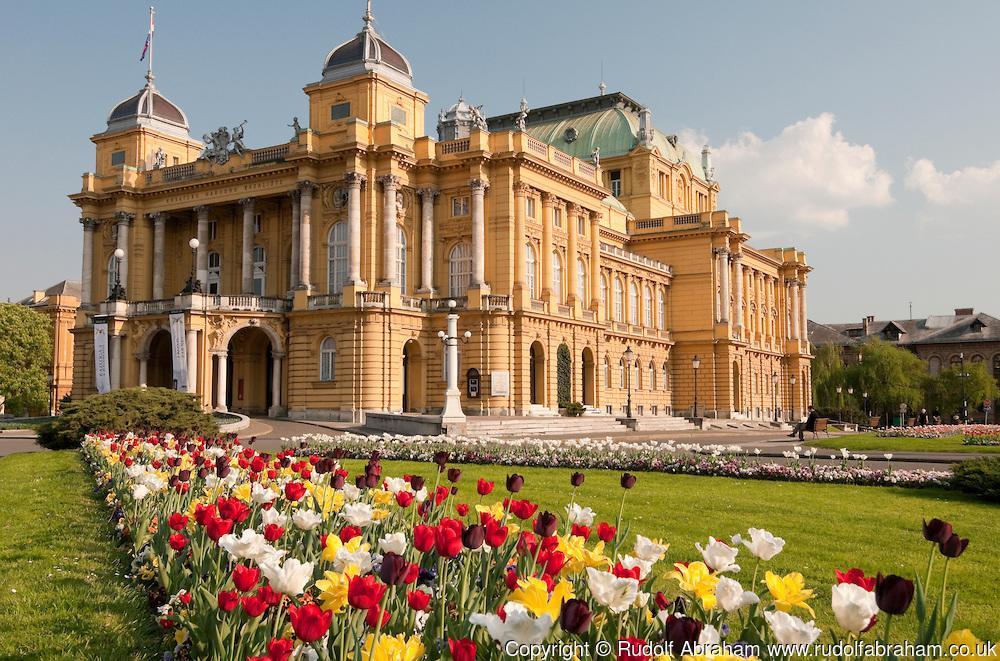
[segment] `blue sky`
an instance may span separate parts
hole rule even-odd
[[[814,271],[809,290],[809,314],[818,321],[850,321],[867,314],[905,319],[911,300],[915,317],[967,306],[1000,315],[995,289],[1000,190],[1000,133],[997,129],[1000,2],[706,2],[551,0],[522,1],[374,0],[377,29],[413,64],[416,86],[430,95],[429,123],[462,92],[492,115],[515,110],[523,88],[532,107],[596,94],[602,61],[609,90],[620,90],[652,108],[655,125],[691,144],[712,143],[722,192],[720,206],[741,217],[758,247],[795,245],[807,251]],[[81,232],[76,209],[64,196],[79,189],[81,173],[94,168],[90,135],[103,130],[109,108],[141,87],[146,66],[137,61],[145,38],[147,3],[106,0],[98,3],[6,3],[0,11],[0,79],[3,91],[0,170],[4,199],[0,245],[0,298],[17,298],[64,278],[79,278]],[[308,116],[302,86],[319,78],[325,53],[360,29],[361,0],[281,2],[164,2],[157,6],[156,77],[161,91],[187,112],[194,135],[247,119],[247,143],[255,148],[286,140],[291,116]]]

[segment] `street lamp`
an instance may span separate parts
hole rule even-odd
[[[201,242],[196,238],[191,238],[188,243],[192,253],[191,270],[190,276],[184,288],[181,293],[185,294],[202,293],[202,289],[200,281],[196,276],[197,251]]]
[[[115,261],[115,276],[114,283],[109,293],[107,301],[113,301],[124,300],[126,296],[125,288],[121,285],[120,274],[122,261],[125,255],[125,251],[121,248],[116,248],[113,254]]]
[[[623,358],[625,362],[627,378],[627,393],[626,416],[627,420],[632,418],[631,398],[632,374],[634,353],[629,345],[627,346],[624,352]]]
[[[795,385],[797,380],[795,376],[793,375],[789,378],[791,387],[790,392],[789,402],[791,409],[791,420],[794,421],[795,419],[794,402],[794,398],[796,393],[795,389]]]
[[[465,422],[465,415],[461,406],[461,396],[458,387],[458,339],[468,342],[472,335],[470,331],[466,331],[460,338],[457,329],[457,324],[459,317],[454,311],[457,305],[456,301],[448,300],[449,314],[447,318],[447,331],[438,331],[438,336],[445,345],[447,358],[445,405],[441,417],[442,423]]]
[[[964,425],[968,419],[968,405],[966,397],[965,379],[968,377],[964,369],[964,352],[960,352],[959,356],[960,360],[960,372],[959,376],[961,385],[962,401],[961,419]]]
[[[54,374],[50,373],[47,378],[49,393],[49,415],[54,417],[56,410],[56,406],[55,387],[56,389]]]
[[[692,359],[691,363],[694,375],[694,396],[693,417],[697,417],[698,413],[698,372],[700,365],[700,360],[696,354]]]
[[[774,418],[774,422],[778,422],[777,399],[777,392],[778,376],[776,372],[772,371],[771,379],[772,385],[773,414]]]
[[[853,397],[854,389],[851,385],[847,389],[847,390],[849,397],[849,401],[853,401]]]
[[[843,399],[842,397],[843,387],[838,385],[836,389],[838,396],[839,418],[842,423],[843,417]]]
[[[871,416],[868,403],[869,393],[865,390],[862,395],[864,399],[865,416],[870,418]]]

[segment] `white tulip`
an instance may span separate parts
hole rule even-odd
[[[401,532],[397,532],[386,535],[379,540],[379,548],[385,553],[393,552],[399,555],[403,555],[407,547],[407,543],[405,534]]]
[[[366,574],[372,569],[373,565],[372,555],[366,549],[360,549],[350,554],[345,547],[341,547],[336,554],[333,563],[334,570],[339,573],[343,573],[347,568],[353,565],[357,568],[360,575]]]
[[[137,484],[132,487],[132,498],[137,501],[144,499],[150,492],[149,488],[142,484]]]
[[[264,486],[257,482],[255,482],[252,487],[251,496],[253,502],[259,505],[268,503],[274,501],[277,497],[278,494],[270,488]]]
[[[355,501],[359,499],[361,495],[360,489],[354,485],[350,484],[345,484],[342,490],[344,494],[346,499],[350,501]]]
[[[373,519],[373,508],[367,503],[354,503],[343,506],[342,515],[345,520],[352,525],[359,527],[364,527],[370,525]]]
[[[323,519],[322,515],[310,509],[298,509],[292,516],[293,523],[300,529],[306,531],[313,529],[322,523]]]
[[[515,602],[508,602],[504,607],[506,617],[505,621],[495,614],[473,614],[468,618],[471,624],[486,627],[491,637],[503,645],[510,641],[514,641],[520,644],[540,644],[545,640],[552,628],[554,622],[551,616],[546,614],[536,619],[532,617],[524,606]]]
[[[619,558],[619,562],[623,568],[630,570],[637,567],[640,569],[639,579],[643,580],[648,576],[653,564],[653,562],[634,557],[630,555],[626,555]]]
[[[703,548],[699,543],[694,544],[702,555],[704,562],[713,570],[717,573],[732,572],[739,572],[741,567],[733,562],[738,554],[738,549],[729,546],[713,537],[709,537],[709,542],[707,546]]]
[[[264,536],[249,528],[245,528],[239,537],[232,533],[224,535],[219,539],[219,546],[227,551],[235,559],[250,559],[259,565],[264,562],[278,562],[285,552],[276,549],[268,543]]]
[[[595,513],[590,507],[582,507],[576,503],[566,506],[567,518],[570,524],[576,524],[584,526],[591,526],[595,517]]]
[[[755,557],[767,562],[781,552],[785,544],[785,539],[775,536],[767,530],[754,528],[749,528],[750,539],[748,540],[738,535],[733,536],[731,540],[735,546],[742,543]]]
[[[744,590],[741,584],[736,580],[726,577],[720,577],[715,589],[715,594],[719,605],[727,612],[732,612],[753,604],[759,603],[759,597],[753,592]]]
[[[719,631],[712,624],[705,624],[699,636],[697,643],[697,645],[711,647],[721,645],[721,636]]]
[[[384,480],[386,489],[395,495],[396,494],[401,491],[406,491],[408,488],[408,482],[402,478],[397,478],[389,477]]]
[[[832,587],[832,608],[839,625],[844,629],[856,634],[867,628],[872,619],[879,610],[876,604],[875,594],[858,585],[849,583],[842,583]]]
[[[805,622],[797,617],[781,611],[765,611],[764,616],[778,643],[785,645],[811,644],[820,636],[821,630],[815,626],[814,621]]]
[[[279,565],[277,560],[260,563],[260,568],[274,590],[289,596],[296,596],[302,593],[307,583],[312,579],[313,563],[303,563],[295,558],[289,558],[283,565]]]
[[[635,600],[639,591],[639,585],[637,580],[629,578],[620,578],[611,573],[598,570],[592,567],[587,567],[588,585],[592,595],[597,602],[607,607],[617,614],[628,610]]]
[[[271,509],[265,509],[261,510],[262,521],[264,525],[269,525],[273,524],[282,527],[286,527],[288,517],[272,507]]]
[[[661,544],[641,535],[637,535],[633,549],[633,552],[636,557],[648,562],[654,563],[663,559],[669,546]]]

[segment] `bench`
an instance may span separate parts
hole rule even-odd
[[[814,429],[812,430],[813,438],[817,438],[819,432],[824,432],[829,438],[829,434],[828,427],[829,419],[825,418],[816,418],[814,425]]]

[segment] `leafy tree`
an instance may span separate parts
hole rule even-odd
[[[569,349],[564,343],[558,346],[557,355],[557,398],[560,407],[565,407],[571,400],[571,381],[572,373],[571,358]]]
[[[9,412],[19,414],[46,411],[48,398],[48,377],[50,372],[52,347],[50,319],[43,314],[19,304],[0,304],[0,396],[6,397],[6,407]]]
[[[996,399],[1000,394],[997,383],[989,373],[984,363],[976,363],[966,362],[964,368],[965,377],[962,376],[962,368],[958,365],[943,370],[936,376],[928,379],[925,389],[928,406],[940,410],[944,419],[950,419],[951,415],[962,411],[963,391],[971,412],[976,410],[985,399]]]
[[[836,410],[839,404],[836,392],[836,387],[845,385],[845,369],[839,347],[832,345],[823,345],[818,348],[812,366],[813,402],[817,409],[824,411]]]
[[[870,339],[861,348],[862,361],[847,370],[847,382],[855,388],[855,398],[860,397],[861,393],[868,392],[870,409],[884,416],[883,420],[891,420],[892,414],[898,414],[900,404],[905,403],[909,412],[918,409],[924,402],[926,383],[929,378],[926,365],[921,359],[911,352],[877,339]]]

